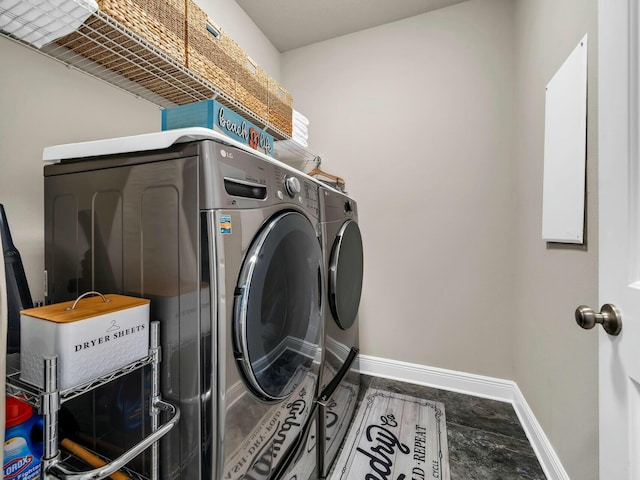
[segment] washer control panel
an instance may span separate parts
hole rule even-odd
[[[319,193],[317,185],[310,181],[304,181],[304,194],[307,201],[307,206],[314,211],[316,216],[319,217]]]
[[[251,205],[261,207],[278,203],[285,203],[294,204],[301,208],[306,210],[312,215],[319,219],[319,189],[318,185],[301,172],[297,172],[282,166],[268,162],[243,149],[215,142],[215,152],[212,159],[213,170],[216,174],[215,186],[209,181],[205,186],[205,194],[208,204],[213,205],[223,204],[225,208],[247,208]],[[207,195],[206,190],[211,191]]]

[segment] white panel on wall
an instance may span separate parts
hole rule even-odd
[[[583,244],[586,152],[587,106],[587,34],[552,78],[546,88],[545,117],[543,196],[542,238],[547,241],[579,244]]]

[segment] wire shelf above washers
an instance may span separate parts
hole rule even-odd
[[[39,49],[10,33],[0,30],[0,34],[75,69],[164,108],[182,105],[203,100],[214,99],[245,117],[272,135],[278,140],[289,139],[289,136],[248,109],[209,81],[190,70],[163,51],[100,10],[97,10],[90,15],[84,23],[70,34],[44,45]],[[7,16],[36,32],[40,27],[6,10],[0,4],[0,15]],[[80,7],[86,4],[81,0],[74,0]],[[57,22],[65,22],[64,16],[58,16]]]

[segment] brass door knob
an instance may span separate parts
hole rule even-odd
[[[610,304],[606,304],[601,307],[600,313],[596,313],[592,308],[582,305],[577,308],[575,312],[575,318],[578,325],[585,329],[591,329],[597,324],[601,324],[606,332],[610,335],[615,336],[619,334],[622,328],[622,316],[620,310],[614,305]]]

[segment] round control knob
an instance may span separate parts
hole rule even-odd
[[[301,191],[301,185],[299,179],[296,177],[286,177],[284,182],[284,186],[287,193],[292,198]]]

